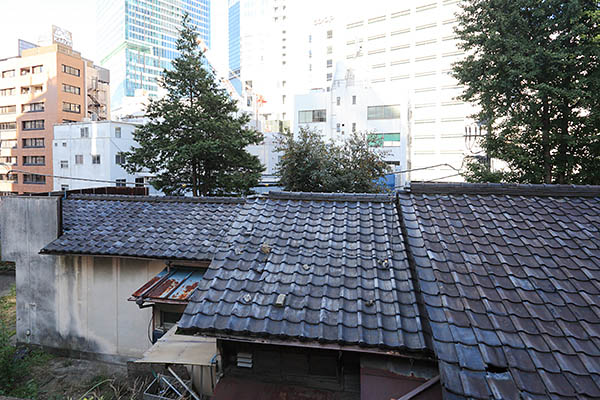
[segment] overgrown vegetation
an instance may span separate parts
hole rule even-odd
[[[277,150],[283,153],[277,168],[277,173],[280,178],[280,184],[290,191],[319,192],[375,193],[385,191],[385,187],[380,181],[390,169],[384,160],[384,154],[379,150],[375,149],[379,144],[376,139],[370,138],[365,133],[353,133],[345,142],[338,144],[332,142],[326,143],[319,132],[302,127],[296,137],[291,133],[283,134],[279,141]]]
[[[25,398],[35,398],[37,395],[38,387],[36,382],[32,379],[27,378],[32,367],[43,364],[51,358],[48,354],[38,351],[27,352],[18,350],[13,344],[11,340],[15,333],[16,315],[16,290],[14,284],[8,294],[0,298],[0,395],[4,395]]]
[[[15,347],[14,338],[16,323],[16,290],[13,284],[8,294],[0,298],[0,397],[7,396],[30,399],[45,400],[90,400],[94,399],[111,400],[128,400],[141,399],[144,389],[149,385],[149,378],[140,378],[132,381],[128,380],[125,373],[116,374],[113,366],[109,367],[90,361],[56,357],[40,350],[30,350]]]

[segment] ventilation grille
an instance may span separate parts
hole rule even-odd
[[[252,368],[253,364],[252,357],[252,353],[243,353],[241,352],[237,354],[237,367],[242,368]]]

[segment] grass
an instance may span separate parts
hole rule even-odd
[[[23,398],[37,398],[38,386],[34,379],[27,379],[28,373],[32,367],[45,364],[53,357],[39,350],[24,353],[17,351],[16,347],[11,343],[11,338],[14,336],[16,327],[16,290],[15,285],[12,285],[8,294],[0,298],[0,395],[5,395]]]
[[[0,320],[3,325],[7,328],[11,336],[15,335],[16,321],[16,287],[13,283],[8,294],[0,298]]]

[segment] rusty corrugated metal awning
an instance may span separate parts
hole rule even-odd
[[[192,294],[201,281],[206,270],[205,268],[189,267],[167,267],[137,290],[132,295],[129,300],[135,301],[141,299],[146,302],[163,303],[186,304]]]

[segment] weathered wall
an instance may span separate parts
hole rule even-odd
[[[48,243],[56,238],[58,234],[59,199],[47,197],[5,197],[0,206],[0,221],[2,244],[2,258],[6,261],[14,261],[16,265],[17,307],[17,341],[22,342],[29,342],[43,344],[47,343],[45,332],[51,331],[56,325],[55,299],[57,294],[54,284],[56,274],[55,257],[38,255],[39,250]]]
[[[65,348],[108,356],[117,356],[122,359],[138,358],[149,346],[148,327],[152,316],[151,308],[141,309],[133,302],[127,300],[133,292],[164,268],[164,262],[110,257],[70,257],[64,256],[57,259],[57,280],[56,285],[58,289],[57,304],[58,321],[57,330],[60,338],[56,347]]]
[[[138,357],[151,345],[148,339],[148,327],[151,317],[151,308],[139,309],[135,303],[127,300],[134,291],[164,268],[164,262],[110,257],[68,256],[39,255],[39,250],[58,236],[59,199],[47,197],[6,197],[0,205],[0,236],[2,240],[2,259],[16,262],[17,308],[17,342],[63,349],[69,352],[80,352],[113,361],[123,361]]]

